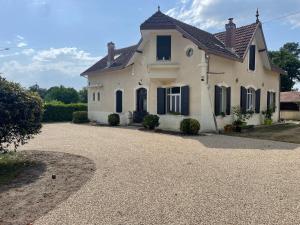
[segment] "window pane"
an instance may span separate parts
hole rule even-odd
[[[157,36],[157,59],[160,60],[170,60],[171,58],[171,36]]]
[[[177,93],[178,95],[180,92],[180,87],[173,87],[172,89],[172,93],[175,94]]]
[[[178,94],[176,97],[176,112],[179,113],[180,111],[180,97]]]
[[[176,99],[175,96],[171,96],[171,111],[174,112],[175,112],[175,106],[176,102],[175,104]]]

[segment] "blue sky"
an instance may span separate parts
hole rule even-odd
[[[36,83],[43,87],[58,85],[72,86],[78,89],[86,85],[86,80],[78,75],[84,70],[106,54],[106,43],[110,41],[115,42],[117,48],[124,47],[137,43],[140,37],[139,25],[156,11],[159,4],[163,12],[210,32],[217,32],[223,30],[228,17],[234,17],[235,23],[239,26],[255,22],[255,12],[258,6],[269,50],[276,50],[286,42],[300,42],[300,13],[294,15],[300,10],[300,0],[287,0],[283,1],[275,0],[168,0],[161,1],[139,0],[106,1],[102,0],[0,0],[0,49],[10,47],[10,51],[0,51],[0,74],[10,80],[16,81],[27,87]]]

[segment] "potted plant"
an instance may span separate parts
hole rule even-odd
[[[233,125],[232,124],[228,124],[224,126],[224,131],[225,133],[229,133],[233,131]]]
[[[246,121],[252,117],[253,113],[252,111],[247,111],[246,113],[242,113],[242,112],[239,106],[236,106],[232,108],[233,116],[233,123],[234,129],[236,132],[240,132],[242,131],[242,127],[246,125],[247,124]]]
[[[264,125],[271,125],[273,121],[272,122],[272,117],[274,110],[271,108],[268,109],[264,111],[262,111],[262,113],[264,116]]]

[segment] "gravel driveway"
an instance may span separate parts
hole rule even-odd
[[[134,129],[99,127],[62,123],[45,125],[41,134],[21,149],[36,150],[58,151],[79,154],[93,159],[97,167],[94,177],[75,194],[48,214],[37,220],[35,224],[72,225],[101,224],[108,225],[113,224],[117,225],[180,224],[273,224],[300,224],[300,145],[277,142],[216,135],[195,137],[183,137],[139,131]]]

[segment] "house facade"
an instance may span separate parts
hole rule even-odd
[[[279,120],[279,96],[280,74],[286,73],[270,63],[261,23],[257,19],[256,23],[237,28],[232,19],[225,25],[226,30],[220,33],[212,34],[189,25],[168,16],[158,11],[140,25],[141,38],[138,44],[126,48],[116,49],[115,44],[111,42],[107,44],[107,55],[81,74],[88,78],[88,115],[90,120],[107,123],[108,114],[115,113],[120,114],[121,124],[125,125],[135,122],[141,122],[146,114],[157,114],[160,118],[160,129],[178,130],[181,120],[185,118],[195,118],[200,122],[202,131],[222,130],[225,125],[232,122],[232,107],[239,106],[243,112],[254,111],[253,117],[247,122],[251,124],[260,124],[262,120],[261,111],[275,105],[274,121]]]

